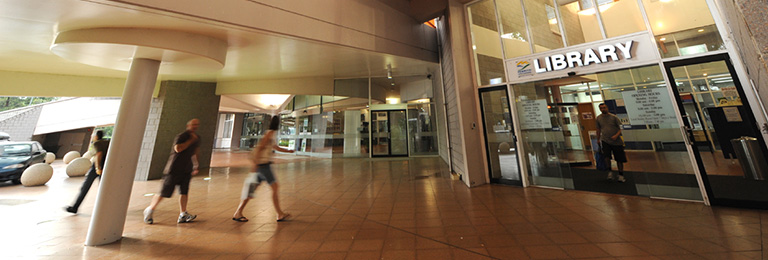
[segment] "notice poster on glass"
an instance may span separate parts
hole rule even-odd
[[[635,125],[664,124],[676,124],[677,122],[673,107],[666,88],[654,88],[652,89],[642,89],[622,92],[624,102],[629,118],[630,124]]]
[[[547,129],[552,128],[546,101],[547,100],[542,99],[538,100],[522,100],[517,102],[518,112],[520,116],[521,129],[525,130],[530,129]]]

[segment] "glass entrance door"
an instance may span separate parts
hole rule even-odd
[[[490,178],[492,182],[519,185],[523,186],[520,174],[516,144],[517,140],[514,131],[506,86],[501,86],[497,87],[480,89],[481,108],[484,126]]]
[[[749,104],[727,55],[717,55],[690,60],[669,62],[666,69],[675,91],[680,112],[685,124],[685,129],[688,135],[687,145],[692,146],[711,204],[750,207],[768,208],[768,181],[758,179],[765,176],[766,149]],[[755,163],[764,165],[754,166],[748,162],[751,156],[757,159]],[[749,137],[753,139],[747,142],[733,141],[742,137]],[[750,149],[746,149],[741,143],[747,143]]]
[[[372,156],[376,157],[397,156],[408,156],[407,119],[405,110],[389,110],[385,111],[372,111]]]

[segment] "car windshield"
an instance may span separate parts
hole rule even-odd
[[[3,145],[0,145],[0,157],[19,156],[30,155],[31,151],[31,145],[27,144],[7,144]]]

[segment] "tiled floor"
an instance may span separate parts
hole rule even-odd
[[[763,211],[708,207],[699,203],[681,202],[583,192],[490,185],[469,189],[457,180],[452,180],[444,164],[437,158],[414,158],[409,160],[323,159],[275,164],[284,208],[295,216],[290,222],[275,223],[268,187],[262,186],[245,211],[251,222],[239,223],[231,220],[246,173],[245,168],[214,168],[208,181],[202,175],[193,179],[188,209],[199,217],[192,223],[176,224],[177,210],[176,197],[162,202],[155,214],[155,225],[147,225],[141,222],[141,212],[151,199],[144,194],[158,192],[160,181],[138,182],[134,184],[123,240],[110,245],[94,247],[83,246],[95,194],[90,194],[78,215],[69,215],[60,209],[74,198],[83,178],[67,178],[61,165],[47,186],[29,187],[0,184],[0,259],[378,259],[748,259],[768,259],[765,248],[768,240],[768,212]]]

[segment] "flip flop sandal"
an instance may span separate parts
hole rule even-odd
[[[232,220],[239,222],[247,222],[250,220],[248,219],[247,218],[243,216],[244,217],[234,218],[233,216]]]
[[[287,220],[290,216],[291,218],[291,214],[287,213],[283,216],[283,217],[276,220],[277,222],[281,222]]]

